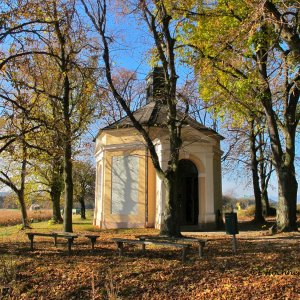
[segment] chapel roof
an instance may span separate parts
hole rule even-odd
[[[166,127],[166,123],[167,119],[168,109],[167,105],[161,103],[157,101],[152,101],[132,113],[136,119],[141,125],[149,127]],[[212,129],[207,127],[188,116],[185,120],[183,127],[189,126],[197,130],[201,131],[206,132],[218,139],[223,139],[225,138]],[[120,129],[134,127],[129,117],[125,116],[119,120],[101,129],[99,133],[104,130]],[[177,115],[179,119],[185,115],[181,111],[177,111]]]

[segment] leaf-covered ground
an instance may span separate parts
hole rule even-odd
[[[109,240],[114,237],[134,238],[137,234],[156,234],[155,229],[110,230],[100,232],[101,237],[97,243],[95,251],[91,252],[91,246],[84,238],[80,238],[75,242],[73,254],[68,256],[65,244],[60,244],[55,248],[50,238],[36,237],[36,251],[29,251],[29,243],[24,231],[0,240],[0,255],[1,273],[0,284],[1,288],[0,299],[109,299],[108,295],[116,293],[119,299],[300,299],[300,233],[289,233],[272,236],[268,236],[266,231],[242,231],[238,236],[238,253],[233,256],[231,238],[222,232],[188,233],[191,235],[208,239],[203,259],[197,256],[197,246],[193,247],[188,256],[188,263],[182,264],[180,260],[180,250],[166,248],[150,247],[146,254],[142,254],[138,246],[126,247],[125,256],[120,258],[117,254],[116,246]]]

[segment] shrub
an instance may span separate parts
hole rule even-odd
[[[255,213],[255,205],[250,205],[250,207],[249,205],[245,211],[245,215],[249,217],[253,217]]]

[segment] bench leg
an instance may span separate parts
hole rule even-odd
[[[123,242],[117,242],[117,247],[119,252],[119,256],[122,256],[123,254]]]
[[[73,243],[73,239],[68,239],[68,253],[70,256],[71,252],[71,248]]]
[[[186,261],[187,251],[188,247],[184,247],[182,250],[182,262],[184,263]]]
[[[204,250],[205,242],[199,242],[199,257],[203,257],[204,253]]]
[[[54,246],[57,247],[57,236],[55,234],[54,239]]]
[[[30,241],[30,250],[33,251],[34,250],[33,243],[34,235],[28,235],[28,237]]]
[[[92,250],[94,250],[94,246],[96,242],[96,238],[93,237],[91,238]]]
[[[144,244],[142,244],[142,252],[145,253],[146,251],[145,252],[146,249],[146,245]]]

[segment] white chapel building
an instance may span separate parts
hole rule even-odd
[[[163,183],[156,174],[148,150],[142,137],[132,124],[127,116],[100,130],[95,140],[96,182],[94,224],[104,229],[109,228],[144,228],[151,227],[160,228],[165,204],[165,192]],[[181,205],[181,217],[180,221],[182,226],[192,226],[197,229],[216,228],[222,207],[221,164],[221,158],[220,141],[224,138],[213,130],[197,122],[191,118],[187,118],[182,130],[183,145],[180,151],[179,171],[181,176],[179,194]],[[155,145],[163,169],[167,168],[169,152],[168,130],[165,125],[167,113],[167,106],[155,99],[156,90],[157,86],[161,86],[161,68],[156,67],[148,78],[147,104],[133,113],[135,117],[149,132]]]

